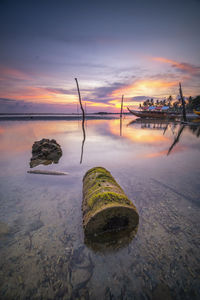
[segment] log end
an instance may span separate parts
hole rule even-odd
[[[135,229],[138,224],[139,220],[139,216],[137,212],[133,207],[114,203],[116,204],[110,205],[105,206],[105,208],[97,210],[93,215],[90,214],[84,221],[83,225],[86,237],[87,236],[95,236],[104,234],[106,232],[114,232],[122,230],[131,231]]]
[[[137,225],[132,231],[124,229],[122,229],[119,231],[104,232],[103,234],[88,236],[85,235],[84,240],[85,244],[94,251],[97,252],[106,253],[110,252],[117,251],[122,248],[127,247],[130,243],[135,237],[137,233],[138,227]]]

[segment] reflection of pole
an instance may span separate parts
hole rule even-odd
[[[163,136],[168,128],[168,124],[169,126],[168,122],[165,128],[164,127]]]
[[[77,117],[78,123],[78,128],[79,126],[79,120],[80,122],[79,117],[79,103],[77,103],[77,113],[78,119]]]
[[[185,127],[186,126],[182,125],[178,133],[176,139],[175,137],[174,141],[170,147],[167,154],[168,156],[174,147],[179,141],[181,135]]]
[[[183,96],[182,91],[181,83],[179,83],[179,90],[182,103],[183,115],[183,119],[186,123],[187,121],[186,114],[185,105],[185,101]]]
[[[122,118],[123,112],[123,101],[124,95],[122,95],[121,106],[120,118]]]
[[[80,165],[82,163],[83,155],[84,145],[86,137],[85,129],[84,124],[85,120],[83,118],[82,123],[83,138],[82,143],[81,152]]]
[[[82,111],[82,126],[83,138],[82,142],[81,153],[80,164],[82,163],[83,155],[83,150],[86,136],[84,122],[85,124],[85,114],[82,104],[80,92],[77,78],[75,78],[75,79],[77,86],[78,93],[80,106]]]
[[[123,109],[123,101],[124,95],[122,95],[121,105],[120,118],[120,136],[122,136],[122,123]]]
[[[85,115],[87,115],[87,111],[86,102],[85,105]],[[85,125],[86,129],[87,129],[87,118],[86,120],[85,124],[86,126]]]
[[[120,136],[122,136],[122,117],[120,115]]]

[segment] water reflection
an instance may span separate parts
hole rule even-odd
[[[81,150],[80,164],[82,164],[83,157],[84,147],[86,137],[85,124],[85,118],[83,118],[82,121],[82,132],[83,136]]]
[[[197,136],[195,137],[199,137],[200,135],[200,120],[198,119],[197,121],[196,119],[194,120],[195,124],[191,124],[189,127],[190,131],[195,135]]]
[[[180,125],[180,122],[174,121],[153,119],[142,119],[138,118],[140,119],[133,120],[128,123],[127,126],[136,125],[140,124],[142,130],[154,130],[159,131],[160,129],[163,133],[163,136],[169,130],[171,130],[172,136],[176,136],[175,137],[168,151],[166,150],[159,152],[160,153],[149,154],[148,157],[153,157],[161,155],[169,155],[174,148],[179,142],[184,129],[188,128],[196,137],[200,137],[200,123],[196,121],[199,121],[197,120],[192,120],[187,126],[185,125]],[[177,128],[178,130],[177,134],[176,135]]]
[[[123,136],[124,140],[126,139],[134,143],[139,144],[150,144],[148,145],[154,144],[158,144],[166,142],[170,139],[169,138],[162,135],[157,131],[156,130],[151,132],[151,134],[149,134],[149,128],[151,127],[141,127],[143,124],[135,122],[135,120],[130,122],[128,118],[126,121],[125,119],[122,125],[123,129]],[[121,119],[116,119],[118,120],[111,120],[109,123],[109,127],[110,135],[119,136],[120,120]],[[140,128],[138,125],[141,125]],[[141,132],[141,128],[143,129]]]
[[[122,136],[123,132],[122,133],[123,127],[123,120],[125,119],[125,115],[124,117],[122,113],[120,115],[120,136]]]
[[[172,150],[177,143],[179,142],[180,138],[180,137],[182,133],[185,128],[185,127],[186,126],[182,125],[178,132],[177,136],[175,137],[174,141],[170,147],[167,154],[168,156]]]
[[[120,114],[120,136],[122,136],[122,116]]]
[[[174,126],[175,126],[179,123],[177,122],[171,122],[167,120],[163,119],[139,119],[141,118],[130,121],[127,125],[128,126],[136,124],[140,124],[141,125],[141,129],[151,129],[160,130],[164,130],[164,133],[168,128],[168,127],[170,124]]]
[[[1,136],[0,150],[3,155],[8,155],[27,152],[26,151],[31,149],[34,141],[41,139],[45,136],[47,138],[55,138],[61,145],[60,135],[62,133],[68,136],[73,134],[73,135],[77,134],[78,128],[77,121],[72,121],[68,122],[64,121],[57,122],[51,121],[32,121],[34,122],[28,121],[23,122],[18,121],[12,122],[0,123],[0,132]],[[58,140],[56,137],[58,136]]]
[[[169,148],[174,142],[181,128],[177,123],[162,124],[162,130],[156,124],[142,125],[138,122],[126,127],[130,120],[127,116],[122,123],[123,137],[119,135],[120,119],[89,120],[87,131],[87,150],[80,166],[80,143],[83,139],[76,120],[64,121],[55,121],[1,122],[0,127],[0,208],[0,271],[0,299],[95,299],[99,300],[116,299],[142,299],[163,299],[170,292],[173,298],[178,300],[189,299],[199,299],[199,243],[198,239],[200,226],[199,195],[199,184],[200,172],[198,164],[200,150],[198,137],[200,136],[199,127],[185,126],[178,141],[168,157],[167,154]],[[102,243],[95,242],[84,244],[81,207],[82,199],[82,176],[93,165],[102,165],[111,170],[124,190],[137,206],[140,217],[140,225],[136,236],[109,240]],[[50,139],[55,138],[62,147],[63,155],[59,162],[59,170],[69,171],[70,175],[65,177],[47,176],[28,176],[27,167],[30,156],[30,150],[35,140],[39,140],[45,136]],[[53,169],[55,165],[47,167]]]
[[[169,155],[172,150],[177,143],[179,143],[180,139],[181,136],[183,132],[186,127],[185,125],[182,125],[179,130],[173,142],[168,151],[167,155]],[[191,132],[197,137],[199,137],[200,135],[200,124],[198,125],[189,125],[188,127]]]

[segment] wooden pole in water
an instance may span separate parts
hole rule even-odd
[[[80,93],[79,86],[77,78],[75,78],[76,83],[77,87],[78,94],[79,98],[79,101],[82,112],[82,117],[85,121],[85,114],[84,109],[82,103],[81,97]]]
[[[185,102],[182,91],[181,83],[179,83],[179,90],[182,103],[183,113],[183,118],[184,122],[188,122],[187,121],[186,115]]]
[[[75,78],[75,79],[77,86],[78,93],[80,106],[82,111],[82,126],[83,138],[82,142],[81,153],[80,164],[82,163],[83,155],[83,150],[86,136],[85,129],[85,114],[84,109],[82,103],[81,96],[79,88],[79,86],[77,78]]]

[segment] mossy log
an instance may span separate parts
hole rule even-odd
[[[125,194],[123,190],[115,180],[111,174],[104,168],[100,167],[96,167],[87,171],[83,179],[83,200],[82,204],[83,218],[83,226],[85,235],[90,237],[99,235],[103,233],[122,230],[120,229],[133,230],[138,224],[139,220],[139,216],[136,208],[133,204],[128,198]]]

